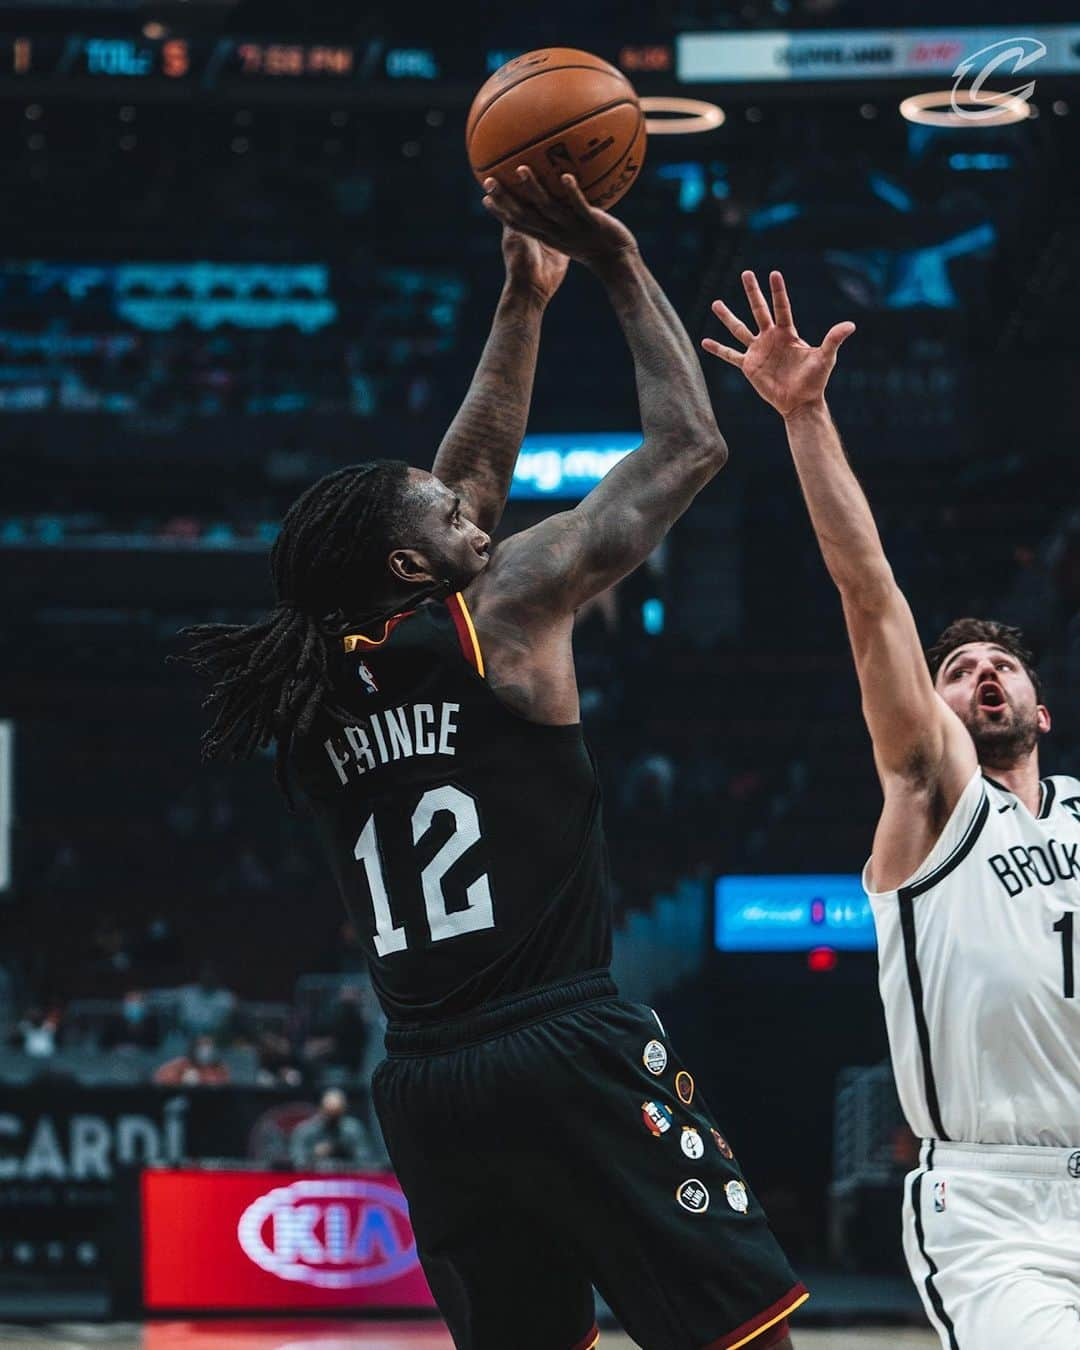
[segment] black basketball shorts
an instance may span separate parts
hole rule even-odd
[[[762,1350],[782,1335],[786,1315],[809,1296],[794,1275],[721,1132],[651,1009],[620,1000],[609,977],[600,973],[530,993],[430,1029],[389,1028],[386,1059],[375,1072],[374,1100],[394,1167],[405,1192],[424,1270],[458,1350],[590,1350],[597,1338],[591,1286],[597,1287],[628,1333],[645,1350],[732,1350],[746,1344]]]

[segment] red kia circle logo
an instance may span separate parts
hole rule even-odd
[[[378,1182],[342,1179],[302,1180],[259,1196],[241,1215],[236,1232],[242,1250],[257,1266],[283,1279],[326,1289],[344,1289],[381,1284],[412,1271],[418,1264],[415,1240],[409,1223],[406,1199],[399,1191]]]

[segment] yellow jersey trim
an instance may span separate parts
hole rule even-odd
[[[749,1335],[738,1342],[733,1343],[727,1350],[739,1350],[739,1347],[744,1346],[756,1339],[767,1330],[783,1319],[809,1299],[809,1292],[805,1292],[799,1297],[785,1310],[755,1330]]]
[[[481,677],[485,677],[485,670],[482,653],[473,620],[463,595],[460,591],[455,597],[459,604],[471,640],[477,671]]]
[[[378,640],[370,639],[361,634],[351,635],[344,636],[344,649],[346,653],[352,653],[362,644],[375,646],[381,644],[387,636],[384,630],[383,638]]]
[[[396,626],[405,619],[411,616],[416,610],[410,610],[393,615],[385,620],[382,636],[378,638],[370,638],[360,633],[347,635],[343,639],[345,653],[351,653],[357,650],[361,645],[375,647],[382,645]]]
[[[393,620],[387,619],[382,636],[377,639],[369,638],[362,634],[347,635],[344,639],[344,648],[347,653],[352,653],[362,645],[369,646],[378,646],[383,644],[387,639]]]

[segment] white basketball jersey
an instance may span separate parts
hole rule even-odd
[[[905,884],[891,892],[869,893],[879,947],[879,976],[893,1067],[901,1103],[912,1130],[923,1138],[985,1143],[1080,1147],[1080,856],[1080,780],[1061,776],[1044,779],[1039,813],[1034,817],[1014,794],[976,771],[932,851]]]

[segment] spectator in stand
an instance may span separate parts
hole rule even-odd
[[[91,938],[92,957],[91,962],[92,968],[99,973],[115,975],[123,974],[131,969],[132,960],[130,935],[120,923],[115,913],[100,913]]]
[[[56,1053],[60,1019],[60,1014],[56,1008],[46,1011],[39,1008],[30,1008],[17,1026],[16,1031],[17,1042],[25,1055],[34,1058],[42,1059],[52,1057]]]
[[[182,959],[182,947],[171,918],[159,907],[152,912],[144,925],[138,942],[137,959],[140,967],[164,983],[171,982],[168,977],[173,976]]]
[[[288,1037],[277,1033],[264,1032],[257,1041],[258,1065],[255,1082],[261,1087],[296,1088],[302,1085],[304,1075],[298,1064]]]
[[[347,1101],[344,1093],[337,1087],[323,1093],[319,1111],[295,1128],[290,1139],[290,1155],[294,1166],[299,1169],[317,1168],[322,1166],[345,1165],[357,1168],[383,1167],[387,1164],[373,1144],[368,1130],[357,1118],[347,1115]]]
[[[205,962],[201,969],[197,983],[183,987],[180,992],[178,1015],[181,1030],[191,1036],[205,1036],[222,1039],[230,1033],[235,1016],[237,1003],[236,995],[222,984],[216,968],[212,962]]]
[[[16,1006],[16,979],[11,967],[0,959],[0,1041],[6,1039],[14,1021]]]
[[[352,1074],[357,1074],[364,1064],[372,1027],[372,1017],[368,1001],[371,996],[357,984],[350,982],[342,985],[328,1015],[316,1026],[314,1035],[309,1038],[305,1046],[305,1053],[308,1058],[341,1068]]]
[[[148,1005],[145,993],[138,989],[131,989],[124,994],[121,1011],[107,1022],[103,1030],[101,1043],[103,1049],[128,1048],[142,1050],[154,1050],[160,1045],[162,1034],[160,1020]]]
[[[194,1038],[187,1053],[163,1064],[154,1072],[153,1079],[154,1084],[172,1086],[219,1086],[228,1084],[231,1076],[228,1067],[222,1060],[213,1036],[201,1035]]]
[[[272,889],[273,879],[254,842],[245,840],[240,842],[236,853],[231,852],[225,867],[212,884],[211,889],[214,894],[230,896],[236,893],[266,893]]]

